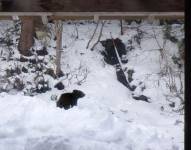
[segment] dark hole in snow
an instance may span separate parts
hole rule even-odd
[[[139,96],[134,96],[132,97],[136,100],[139,100],[144,101],[150,103],[149,99],[151,99],[146,96],[142,95]]]
[[[119,63],[118,59],[117,58],[115,50],[112,39],[108,39],[104,41],[101,41],[101,43],[105,49],[102,53],[103,57],[104,55],[104,59],[108,64],[112,65],[115,65]],[[117,38],[118,39],[114,39],[114,42],[116,46],[116,48],[118,52],[119,56],[121,59],[122,61],[122,56],[127,54],[126,48],[124,44],[121,40]],[[126,61],[123,57],[123,62],[128,62],[127,58]]]
[[[68,109],[74,107],[72,106],[77,106],[77,103],[78,99],[84,97],[85,95],[82,91],[78,90],[73,90],[73,92],[71,93],[63,93],[60,97],[56,104],[57,107],[63,108],[67,110]]]
[[[60,83],[57,83],[54,87],[58,89],[59,90],[63,90],[65,87],[62,82],[58,82]]]
[[[136,87],[131,87],[128,82],[125,74],[121,67],[118,59],[117,56],[113,42],[113,39],[108,39],[104,41],[101,41],[101,43],[105,49],[106,50],[102,51],[102,54],[104,57],[105,62],[116,67],[116,70],[117,80],[132,91],[134,91]],[[114,44],[115,42],[116,49],[119,55],[120,59],[122,63],[127,63],[128,61],[127,57],[126,56],[127,52],[125,46],[125,45],[121,40],[117,38],[118,39],[114,39]]]

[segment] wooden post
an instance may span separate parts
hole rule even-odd
[[[35,31],[34,28],[34,18],[32,17],[21,17],[21,32],[18,48],[20,52],[20,54],[27,56],[30,56],[31,54],[29,50],[33,45],[34,43],[34,39],[33,39]]]
[[[63,24],[61,20],[56,20],[55,23],[56,41],[56,74],[58,77],[62,76],[61,65],[61,57],[62,41],[62,36],[63,28]]]

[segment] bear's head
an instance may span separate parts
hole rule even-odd
[[[73,90],[73,94],[74,94],[76,98],[81,98],[85,96],[85,95],[82,91],[78,90]]]

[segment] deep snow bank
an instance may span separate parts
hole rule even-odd
[[[179,129],[183,126],[182,122],[176,125],[176,119],[182,119],[175,116],[167,116],[159,113],[156,108],[152,108],[147,104],[132,103],[132,101],[123,103],[126,104],[126,109],[123,108],[124,106],[117,109],[113,109],[113,104],[98,104],[108,100],[106,97],[101,99],[86,97],[79,101],[79,106],[78,106],[66,111],[55,107],[55,102],[44,100],[38,98],[19,95],[7,95],[2,93],[0,97],[0,150],[9,150],[13,149],[18,150],[43,150],[47,149],[52,150],[60,150],[64,149],[69,150],[74,150],[89,149],[93,150],[100,149],[106,150],[111,149],[113,150],[118,149],[122,150],[127,149],[131,150],[149,149],[156,150],[167,149],[172,150],[181,149],[183,143],[180,143],[183,138],[182,131]]]

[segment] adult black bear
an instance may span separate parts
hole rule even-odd
[[[72,107],[77,105],[77,102],[78,98],[81,98],[85,96],[85,95],[82,91],[78,90],[73,90],[73,92],[71,93],[66,93],[62,94],[56,104],[57,104],[57,107],[63,108],[63,106],[65,110],[66,108],[66,110]]]

